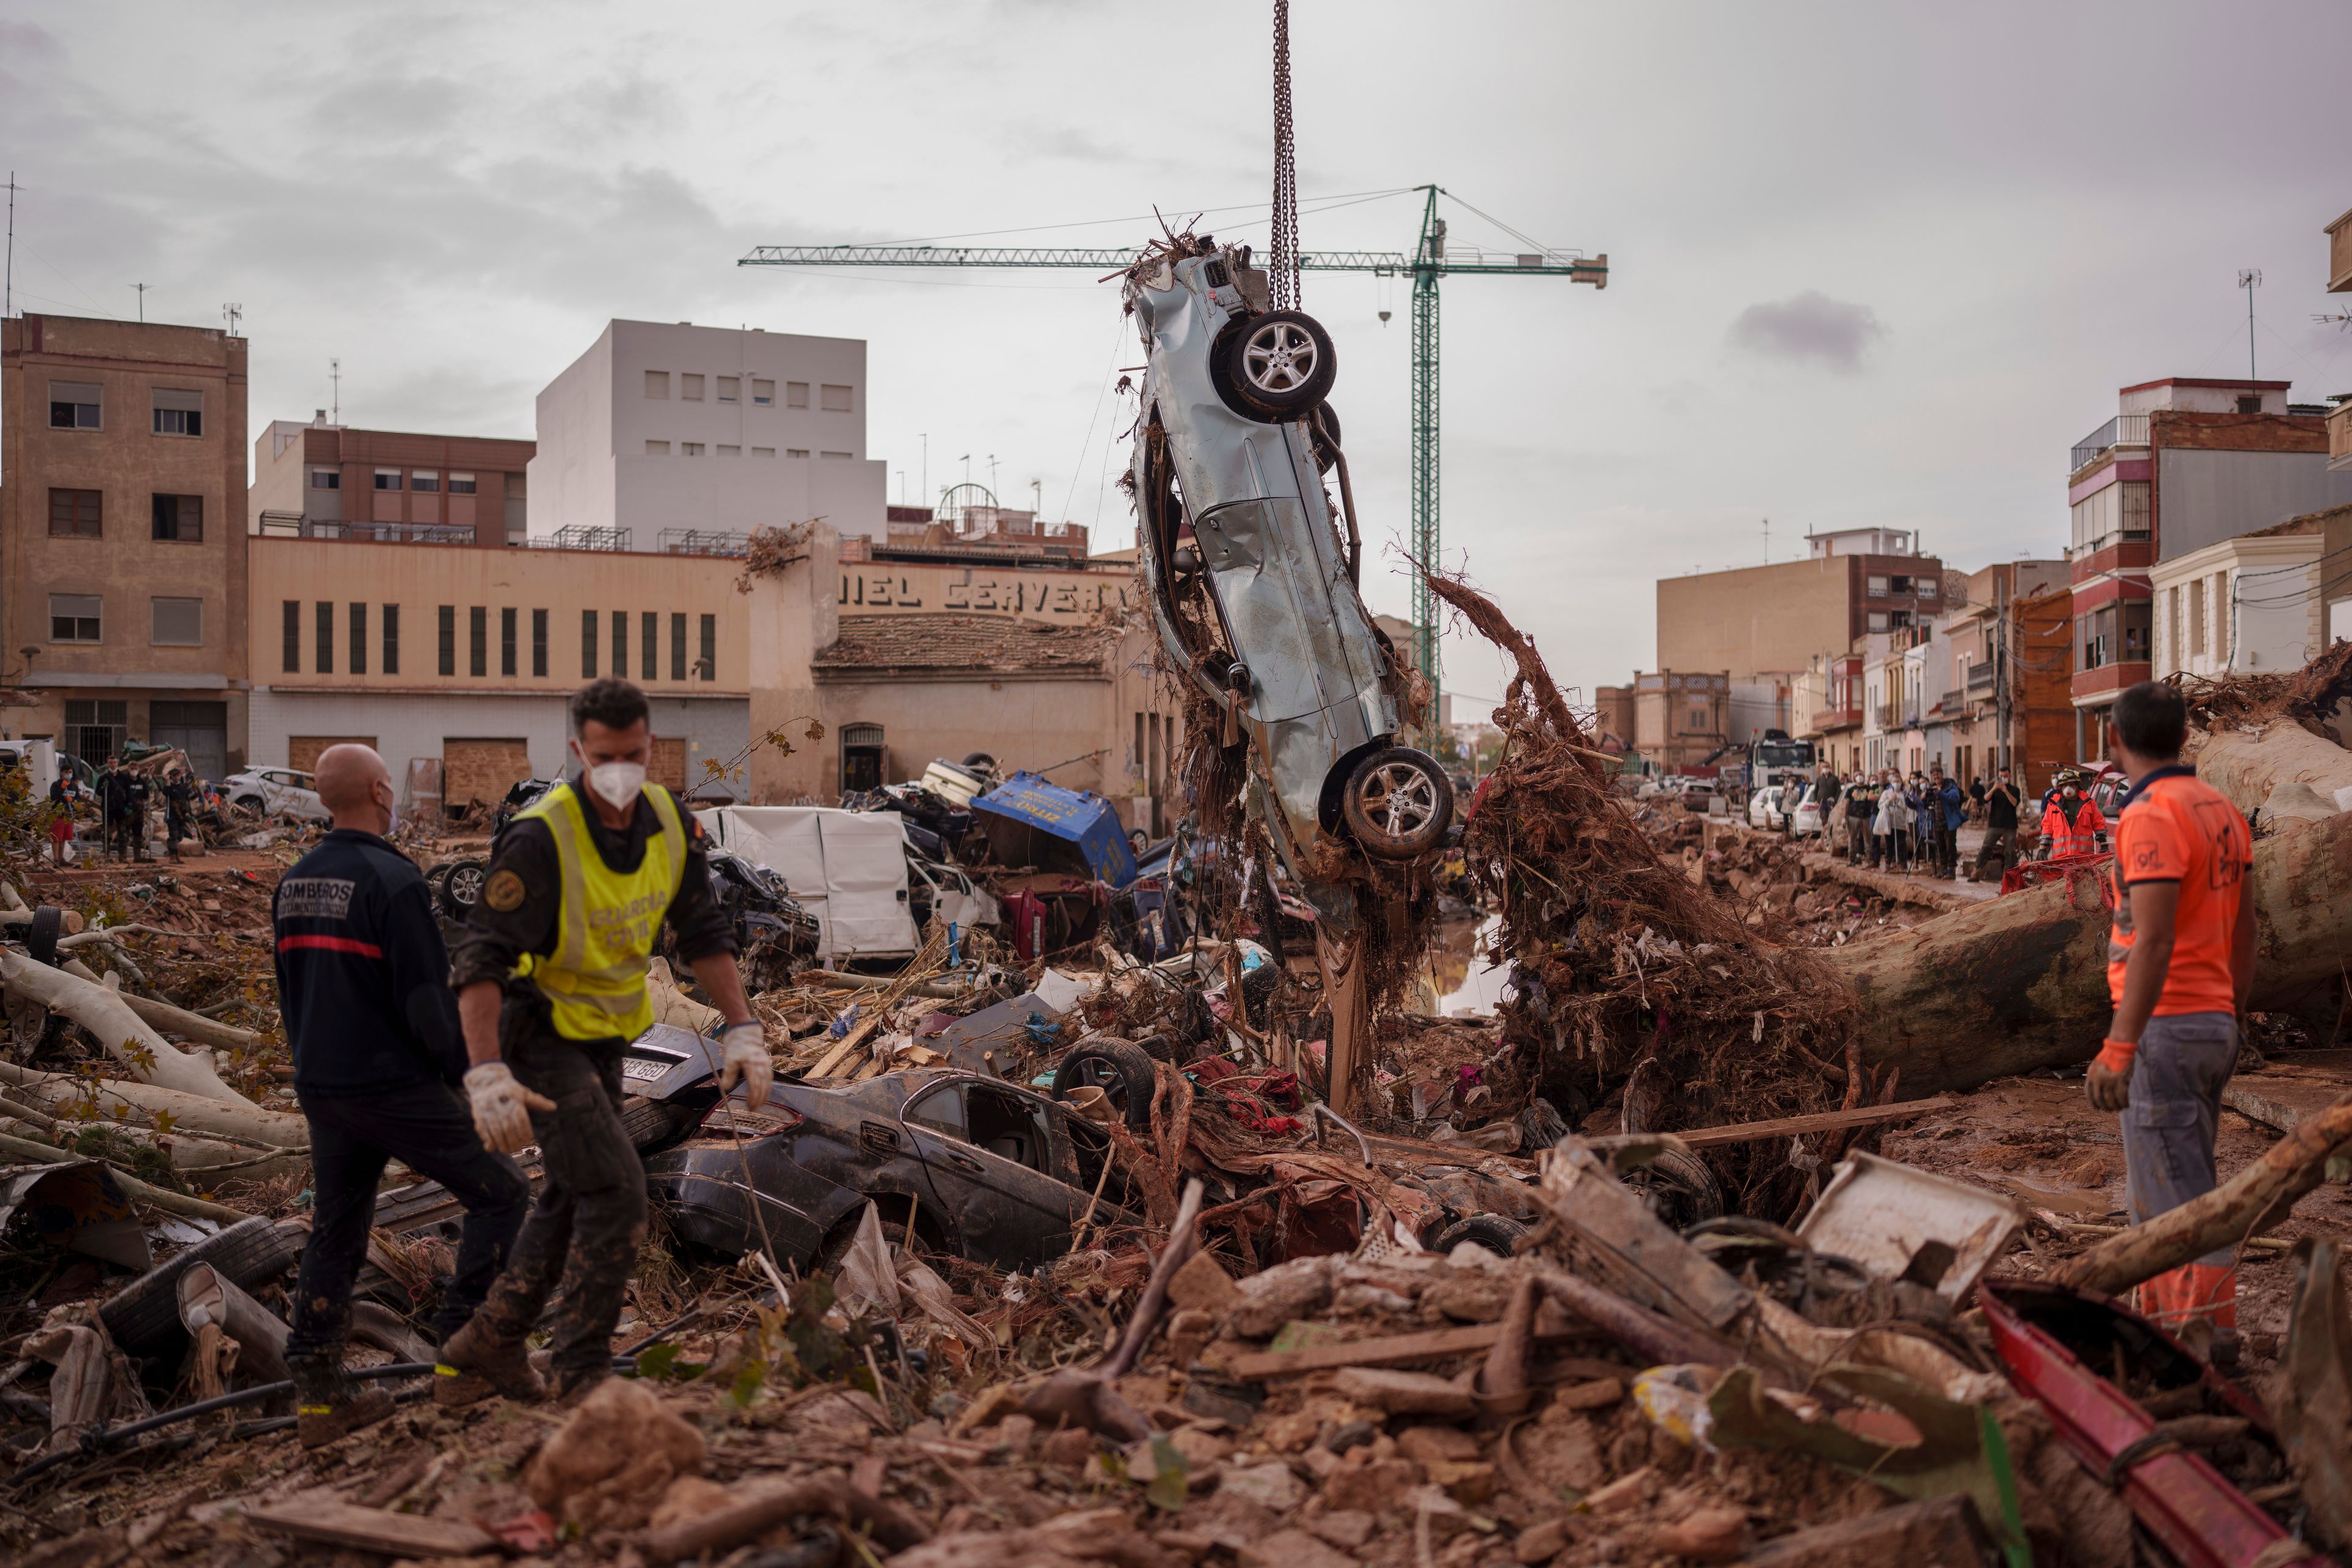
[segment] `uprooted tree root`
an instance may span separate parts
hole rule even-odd
[[[2330,727],[2346,703],[2352,702],[2352,643],[2336,642],[2298,670],[2208,677],[2179,673],[2167,679],[2179,689],[2193,719],[2212,730],[2264,724],[2284,717],[2329,742],[2341,742]]]
[[[1620,1131],[1659,1131],[1827,1108],[1832,1064],[1846,1058],[1854,1009],[1853,991],[1811,953],[1762,942],[1732,910],[1663,859],[1610,783],[1610,773],[1532,645],[1488,598],[1460,581],[1427,574],[1432,591],[1512,658],[1517,669],[1493,718],[1507,738],[1500,759],[1465,837],[1472,873],[1496,896],[1502,916],[1489,959],[1516,968],[1517,984],[1497,1010],[1522,1096],[1544,1095],[1574,1123],[1614,1101]],[[1803,1179],[1775,1144],[1756,1147],[1751,1164],[1729,1150],[1710,1156],[1744,1210],[1778,1216],[1792,1205]],[[1859,1103],[1866,1088],[1858,1074],[1844,1074],[1847,1103]]]

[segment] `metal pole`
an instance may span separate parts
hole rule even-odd
[[[1444,228],[1433,209],[1438,188],[1430,185],[1413,278],[1411,403],[1411,492],[1412,550],[1418,565],[1425,572],[1440,569],[1442,544],[1439,500],[1439,280],[1443,258]],[[1424,580],[1417,576],[1412,588],[1416,662],[1436,702],[1443,671],[1438,642],[1436,597]]]

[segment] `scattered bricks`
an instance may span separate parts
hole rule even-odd
[[[1452,1426],[1414,1426],[1395,1434],[1396,1452],[1402,1456],[1425,1465],[1439,1461],[1471,1463],[1480,1459],[1481,1449],[1478,1440],[1472,1435]]]
[[[1233,1310],[1231,1322],[1235,1331],[1247,1338],[1265,1338],[1292,1320],[1309,1317],[1326,1309],[1331,1300],[1339,1260],[1335,1257],[1318,1257],[1292,1260],[1256,1274],[1236,1288],[1242,1299]]]
[[[1320,1430],[1324,1415],[1324,1411],[1312,1407],[1298,1412],[1275,1417],[1266,1423],[1262,1433],[1263,1441],[1270,1451],[1282,1454],[1296,1453],[1313,1444]]]
[[[1368,1510],[1326,1510],[1304,1521],[1306,1528],[1333,1546],[1350,1551],[1359,1550],[1369,1542],[1377,1525],[1377,1518]]]
[[[1422,1479],[1422,1467],[1407,1459],[1389,1459],[1357,1465],[1346,1465],[1335,1470],[1325,1482],[1320,1495],[1327,1511],[1356,1510],[1377,1514],[1395,1509]]]
[[[1219,1318],[1234,1309],[1244,1299],[1243,1292],[1211,1252],[1198,1251],[1171,1278],[1167,1294],[1171,1304],[1179,1309],[1202,1310]]]
[[[1169,1318],[1166,1331],[1168,1357],[1171,1366],[1184,1368],[1192,1365],[1215,1337],[1218,1322],[1217,1314],[1195,1307],[1175,1310]]]
[[[1318,1484],[1327,1481],[1333,1473],[1345,1467],[1344,1459],[1328,1448],[1318,1446],[1310,1446],[1297,1456],[1295,1463],[1305,1469]]]
[[[1719,1507],[1697,1510],[1677,1522],[1654,1530],[1649,1542],[1655,1551],[1704,1563],[1735,1562],[1746,1554],[1750,1542],[1745,1512],[1741,1509]]]
[[[1285,1463],[1265,1463],[1226,1470],[1220,1489],[1224,1495],[1252,1502],[1279,1514],[1297,1507],[1305,1499],[1305,1486]]]
[[[1286,1529],[1243,1547],[1236,1556],[1241,1568],[1360,1568],[1359,1560],[1339,1551],[1301,1529]]]
[[[1608,1516],[1630,1510],[1646,1502],[1655,1489],[1655,1473],[1646,1465],[1587,1495],[1580,1507],[1594,1515]]]
[[[1230,1441],[1196,1426],[1185,1426],[1168,1434],[1171,1444],[1184,1459],[1189,1468],[1196,1474],[1224,1461],[1232,1452],[1233,1445]]]
[[[1475,1412],[1472,1395],[1466,1388],[1436,1375],[1386,1368],[1351,1367],[1339,1371],[1334,1386],[1340,1397],[1394,1415],[1425,1415],[1454,1419],[1466,1418]]]
[[[1562,1386],[1553,1392],[1553,1407],[1571,1411],[1589,1411],[1614,1405],[1624,1397],[1625,1388],[1622,1380],[1608,1378]]]
[[[1045,1436],[1037,1447],[1037,1458],[1045,1466],[1071,1473],[1082,1472],[1095,1452],[1095,1436],[1091,1432],[1080,1427],[1063,1427]]]

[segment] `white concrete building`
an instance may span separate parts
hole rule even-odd
[[[2149,571],[2155,605],[2153,673],[2158,680],[2177,672],[2203,677],[2287,671],[2300,668],[2337,636],[2352,633],[2346,622],[2352,601],[2329,602],[2320,578],[2328,537],[2316,519],[2303,519],[2280,528],[2229,539],[2155,564]]]
[[[626,548],[646,552],[690,547],[686,532],[731,534],[821,517],[845,535],[885,538],[886,464],[866,457],[866,350],[863,340],[614,320],[583,355],[545,387],[537,399],[537,448],[528,470],[528,517],[533,538],[581,528],[628,530]]]

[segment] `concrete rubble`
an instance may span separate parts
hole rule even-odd
[[[1501,724],[1513,743],[1463,836],[1469,866],[1448,907],[1405,872],[1405,938],[1370,950],[1372,1047],[1347,1120],[1328,1114],[1330,1005],[1302,906],[1234,842],[1148,847],[1127,885],[995,862],[962,804],[894,793],[871,804],[932,818],[922,850],[1067,940],[931,919],[917,958],[877,974],[787,964],[757,997],[785,1095],[890,1098],[948,1080],[1035,1097],[1076,1152],[1046,1245],[1012,1260],[966,1238],[958,1205],[859,1204],[824,1247],[709,1237],[659,1199],[605,1382],[575,1408],[422,1404],[423,1325],[451,1258],[431,1194],[388,1176],[351,1363],[400,1394],[392,1419],[314,1451],[298,1447],[275,1353],[305,1224],[307,1166],[269,977],[268,892],[307,831],[163,867],[47,866],[26,820],[5,819],[7,1047],[0,1074],[0,1548],[35,1568],[350,1562],[807,1564],[1412,1564],[1937,1562],[2124,1564],[2196,1555],[2181,1529],[2214,1531],[2270,1568],[2346,1548],[2345,1353],[2333,1233],[2346,1218],[2341,998],[2305,973],[2352,903],[2310,868],[2337,860],[2318,711],[2342,673],[2207,695],[2205,714],[2257,805],[2302,783],[2256,851],[2278,888],[2269,988],[2219,1142],[2228,1201],[2203,1217],[2242,1258],[2239,1359],[2220,1368],[2112,1301],[2167,1240],[2124,1225],[2121,1145],[2073,1077],[2098,1037],[2066,984],[2043,984],[2030,1051],[1967,1031],[2009,994],[1970,969],[1948,973],[1953,1020],[1929,1050],[1878,1021],[1890,974],[2022,929],[2091,932],[2105,918],[2095,885],[1974,900],[1881,885],[1792,844],[1627,795],[1577,756],[1578,725],[1532,650],[1478,595],[1440,587],[1520,664]],[[649,1165],[793,1134],[665,1088],[633,1077]],[[654,984],[665,1026],[692,1039],[713,1016],[663,964]],[[485,838],[410,830],[404,846],[429,868],[480,860]],[[2071,1403],[2095,1394],[2127,1436],[2101,1448]],[[2293,729],[2275,778],[2249,731]],[[2186,1488],[2212,1505],[2191,1527],[2161,1510]],[[155,1047],[94,1035],[120,1008]]]

